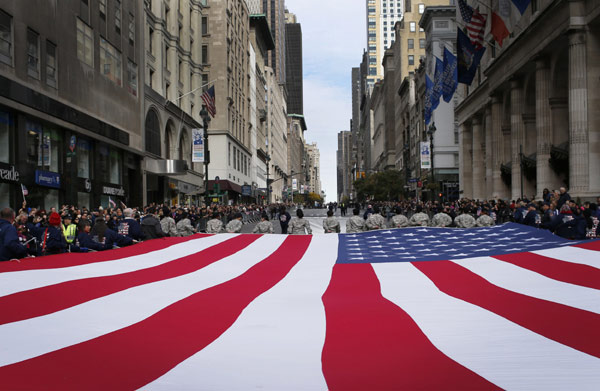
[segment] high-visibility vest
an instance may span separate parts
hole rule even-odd
[[[63,230],[63,234],[67,242],[67,243],[72,244],[76,237],[76,232],[77,228],[75,224],[71,224],[66,227],[64,225],[62,226]]]

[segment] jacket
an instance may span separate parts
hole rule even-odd
[[[119,223],[118,230],[118,234],[129,237],[135,240],[142,240],[142,233],[140,224],[136,220],[132,218],[126,218]]]
[[[105,245],[104,245],[93,240],[92,236],[88,233],[82,232],[77,237],[76,241],[81,251],[85,251],[85,249],[93,249],[91,250],[101,251],[106,249]]]
[[[0,218],[0,261],[4,261],[16,258],[24,258],[27,254],[27,248],[20,243],[16,229],[9,221]]]
[[[153,239],[166,236],[162,229],[161,225],[159,221],[155,216],[151,215],[146,215],[142,220],[141,225],[141,229],[144,239],[148,240],[149,239]]]

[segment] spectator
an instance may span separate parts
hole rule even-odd
[[[291,219],[291,215],[287,212],[285,206],[281,206],[279,218],[281,230],[282,234],[286,234],[288,231],[288,227]]]
[[[118,235],[126,236],[134,240],[142,240],[142,233],[140,224],[133,218],[134,212],[132,208],[126,208],[123,212],[125,218],[119,223],[118,228]]]
[[[16,229],[13,225],[15,218],[15,212],[10,208],[5,208],[0,211],[0,261],[5,261],[13,259],[24,258],[27,254],[27,249],[20,241]]]
[[[147,209],[147,214],[142,220],[141,224],[141,228],[144,239],[154,239],[166,236],[162,229],[161,224],[157,218],[155,217],[156,209],[155,207],[151,207]]]
[[[77,245],[82,252],[87,252],[87,250],[91,250],[100,251],[107,249],[104,245],[94,241],[92,235],[90,234],[91,230],[91,222],[87,220],[83,220],[80,225],[80,232],[77,237],[76,242]]]
[[[189,236],[195,233],[196,231],[192,225],[190,220],[188,217],[188,213],[182,210],[179,214],[179,220],[176,225],[177,233],[178,236],[185,237]]]
[[[95,241],[104,245],[106,249],[110,249],[115,246],[122,247],[130,245],[133,243],[133,239],[127,236],[118,234],[118,233],[108,228],[105,219],[98,217],[90,233]]]
[[[558,207],[559,211],[566,202],[571,200],[571,198],[567,191],[565,187],[560,187],[559,192],[560,190],[560,194],[557,203],[557,209]]]

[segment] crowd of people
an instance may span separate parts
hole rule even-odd
[[[66,205],[59,209],[53,208],[49,210],[28,207],[25,201],[17,214],[10,208],[0,209],[0,261],[25,257],[72,252],[100,251],[129,245],[145,240],[171,236],[188,236],[198,232],[215,233],[240,233],[244,224],[254,224],[252,233],[274,233],[274,221],[278,224],[283,234],[313,234],[310,224],[305,218],[301,207],[296,209],[294,219],[288,212],[296,207],[292,204],[246,205],[172,206],[152,204],[144,208],[130,208],[125,205],[90,210]],[[324,233],[342,233],[340,223],[334,215],[339,208],[343,217],[347,209],[353,207],[353,215],[346,222],[346,234],[378,229],[420,226],[468,228],[513,222],[548,230],[562,237],[575,240],[600,237],[600,211],[598,207],[600,196],[596,201],[579,204],[572,199],[564,187],[556,191],[544,190],[543,200],[531,201],[525,197],[514,201],[494,200],[485,201],[465,199],[449,202],[420,202],[414,199],[395,202],[380,202],[362,205],[330,204],[323,225]]]

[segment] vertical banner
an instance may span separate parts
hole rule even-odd
[[[192,131],[192,162],[197,162],[204,163],[204,139],[203,141],[204,133],[204,129],[200,128],[193,128]]]
[[[293,179],[292,180],[292,190],[294,191],[298,190],[298,183],[296,178],[295,178]]]
[[[431,167],[430,145],[428,141],[424,142],[421,142],[420,152],[421,160],[421,168],[430,169]]]

